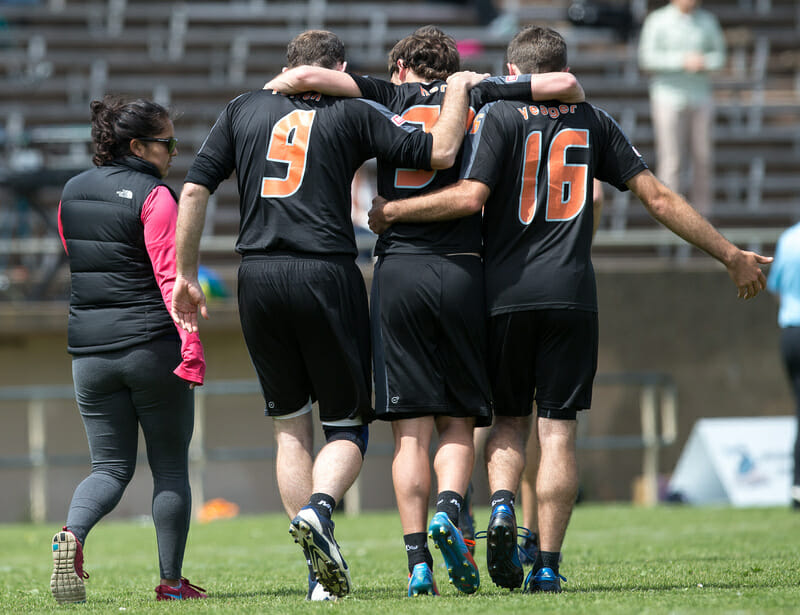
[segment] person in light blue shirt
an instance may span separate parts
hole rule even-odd
[[[671,0],[667,5],[652,12],[644,21],[639,40],[639,64],[641,69],[650,75],[650,100],[657,159],[657,176],[672,190],[688,196],[688,200],[706,217],[711,213],[713,198],[713,136],[714,114],[713,95],[710,73],[723,67],[726,60],[725,40],[719,22],[713,14],[698,7],[700,0]],[[691,165],[691,183],[688,190],[682,189],[681,178],[687,168],[687,162]]]
[[[800,222],[784,231],[779,239],[767,282],[767,289],[779,297],[780,305],[778,316],[778,323],[781,328],[781,353],[796,400],[796,413],[800,422]],[[794,469],[792,493],[792,507],[800,511],[800,428],[798,430],[794,451]]]

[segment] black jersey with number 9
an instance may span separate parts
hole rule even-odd
[[[341,99],[313,93],[286,97],[267,89],[244,93],[230,102],[220,115],[189,170],[185,181],[206,186],[211,192],[236,169],[240,199],[240,225],[236,248],[240,254],[281,251],[327,254],[347,254],[355,256],[357,252],[351,219],[351,184],[354,173],[365,160],[377,156],[394,164],[429,169],[432,137],[410,125],[381,105],[361,99]]]

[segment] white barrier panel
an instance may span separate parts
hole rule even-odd
[[[681,494],[688,504],[731,504],[736,507],[789,505],[793,468],[793,452],[797,423],[794,416],[775,417],[725,418],[700,419],[696,422],[671,478],[669,487],[671,492]]]

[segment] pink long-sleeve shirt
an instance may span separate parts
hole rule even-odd
[[[177,203],[168,189],[164,186],[158,186],[148,196],[143,205],[141,216],[144,229],[144,242],[153,267],[154,274],[167,310],[170,311],[175,278],[176,264],[175,245],[174,241],[177,217]],[[181,341],[181,351],[182,361],[173,372],[183,379],[196,384],[203,384],[205,369],[203,346],[197,333],[189,333],[176,325]],[[64,249],[68,252],[61,222],[61,205],[59,202],[58,221],[59,232]]]

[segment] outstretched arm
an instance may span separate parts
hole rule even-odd
[[[176,275],[172,298],[171,313],[174,321],[185,330],[191,332],[198,332],[198,310],[204,319],[208,319],[206,300],[198,279],[199,244],[205,221],[207,203],[211,192],[203,185],[185,182],[179,201],[175,243],[176,257]]]
[[[373,200],[373,206],[368,215],[370,229],[379,235],[396,222],[429,222],[454,219],[480,212],[490,192],[489,187],[477,180],[463,179],[452,185],[424,195],[393,201],[389,201],[378,195]]]
[[[332,96],[361,97],[362,93],[359,87],[350,75],[342,71],[314,66],[299,66],[284,71],[265,84],[264,89],[272,89],[285,94],[295,94],[309,91],[313,91]]]
[[[760,266],[772,262],[772,257],[765,257],[753,252],[743,251],[726,239],[684,199],[661,183],[650,171],[646,170],[641,172],[626,182],[628,186],[642,202],[653,217],[680,237],[704,251],[725,265],[731,278],[738,289],[738,297],[746,299],[754,297],[766,287],[766,278]]]

